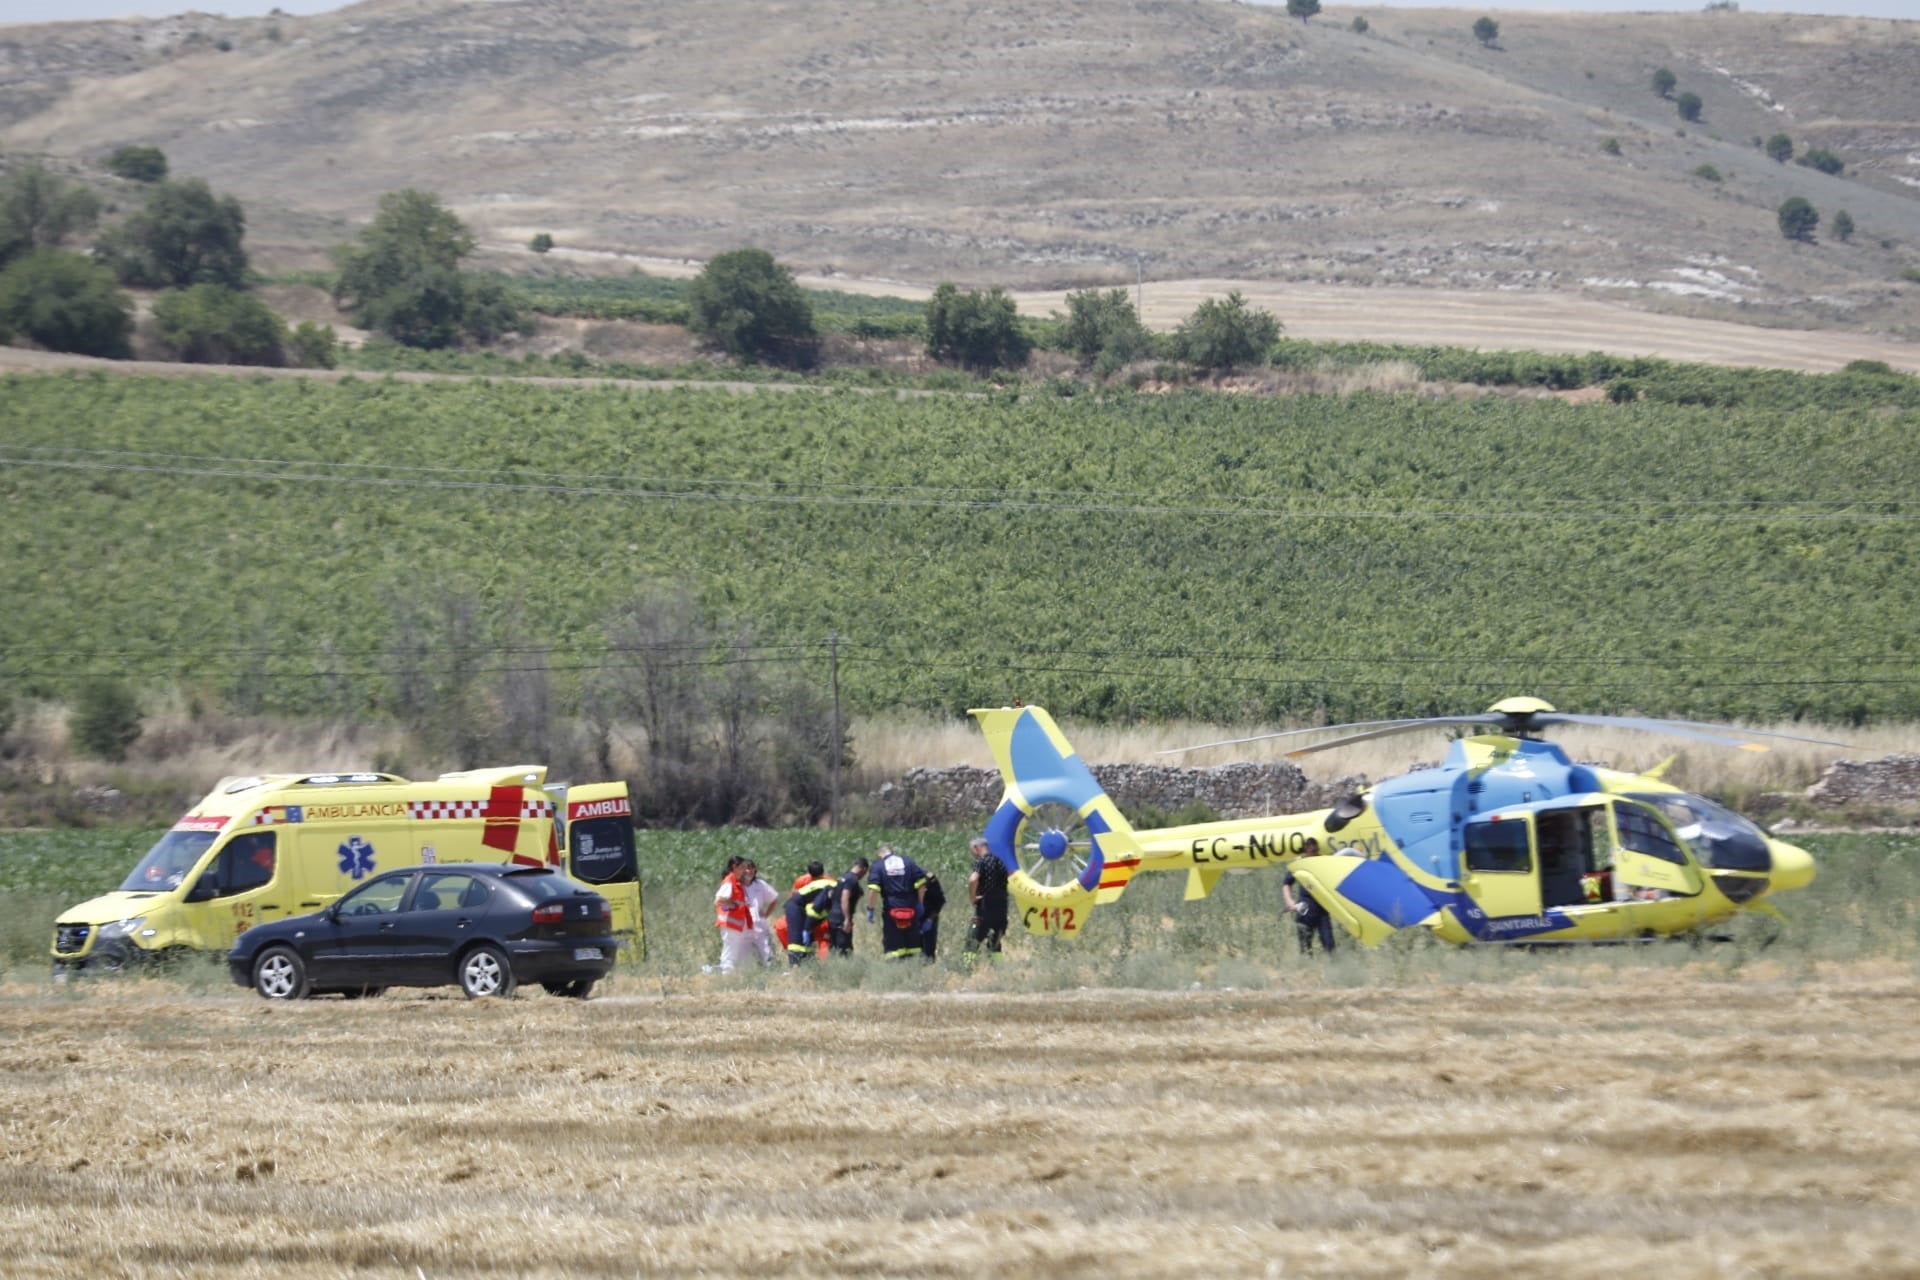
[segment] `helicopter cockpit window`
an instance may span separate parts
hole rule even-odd
[[[1655,814],[1637,804],[1621,803],[1616,808],[1616,823],[1621,847],[1677,865],[1686,865],[1687,858],[1666,827]]]
[[[1527,824],[1523,821],[1507,820],[1468,823],[1464,830],[1464,858],[1467,871],[1508,872],[1529,872],[1532,867]]]
[[[1724,806],[1700,796],[1689,794],[1664,793],[1648,795],[1636,795],[1632,798],[1664,814],[1702,866],[1712,869],[1766,871],[1770,865],[1770,855],[1765,834],[1752,822]]]

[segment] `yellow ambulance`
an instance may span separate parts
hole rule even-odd
[[[445,774],[434,780],[413,782],[385,773],[300,774],[225,778],[150,849],[116,890],[66,910],[55,923],[52,957],[56,976],[194,952],[224,953],[254,923],[316,911],[372,874],[398,867],[439,862],[497,861],[560,867],[607,898],[625,956],[644,954],[641,892],[627,784],[548,785],[545,767],[525,765]]]

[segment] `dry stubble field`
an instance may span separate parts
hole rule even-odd
[[[586,1005],[538,996],[482,1004],[432,992],[271,1008],[244,992],[152,981],[59,990],[21,980],[0,989],[1,1220],[11,1276],[575,1276],[674,1273],[975,1274],[1035,1269],[1068,1274],[1504,1275],[1519,1269],[1577,1275],[1910,1275],[1920,1272],[1920,986],[1910,966],[1871,961],[1808,975],[1769,965],[1649,967],[1573,956],[1513,980],[1342,987],[1314,968],[1289,969],[1286,989],[1260,992],[984,994],[956,976],[943,991],[824,993],[807,977],[741,988],[656,989],[626,977]]]

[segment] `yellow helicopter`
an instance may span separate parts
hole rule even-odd
[[[1453,741],[1443,764],[1382,781],[1325,811],[1134,831],[1045,710],[1033,705],[974,710],[1007,787],[984,831],[990,850],[1003,862],[1023,927],[1066,938],[1080,934],[1095,906],[1117,900],[1140,871],[1186,870],[1188,900],[1206,897],[1230,868],[1285,866],[1342,928],[1370,947],[1407,928],[1424,928],[1453,943],[1607,942],[1699,931],[1750,909],[1777,915],[1769,895],[1808,884],[1816,871],[1812,857],[1716,802],[1663,782],[1659,768],[1636,774],[1576,764],[1557,746],[1533,735],[1555,724],[1602,724],[1636,728],[1764,752],[1756,737],[1845,745],[1692,721],[1560,713],[1544,701],[1518,696],[1476,714],[1372,722],[1291,733],[1355,731],[1287,753],[1291,757],[1397,733],[1463,727],[1480,731]],[[1302,857],[1311,840],[1323,852]]]

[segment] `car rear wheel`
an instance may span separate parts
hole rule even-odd
[[[498,948],[490,944],[483,944],[468,952],[460,961],[458,973],[461,988],[469,998],[498,997],[511,996],[515,986],[515,980],[506,955]]]
[[[290,948],[276,946],[269,949],[256,959],[253,972],[253,985],[261,996],[270,1000],[288,1000],[305,998],[309,993],[309,981],[303,960]]]
[[[583,1000],[587,998],[596,984],[596,978],[583,978],[569,981],[547,982],[543,984],[544,988],[550,995]]]

